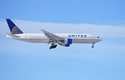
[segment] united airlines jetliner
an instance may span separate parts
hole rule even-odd
[[[60,45],[66,47],[71,47],[69,46],[73,43],[78,43],[82,44],[83,43],[92,44],[92,46],[90,47],[94,48],[94,44],[102,40],[103,39],[99,37],[101,36],[92,35],[80,34],[64,33],[51,33],[45,30],[42,30],[43,34],[39,33],[25,33],[16,26],[14,22],[11,21],[13,20],[7,19],[6,20],[10,30],[10,34],[6,35],[9,37],[13,39],[24,41],[28,42],[37,43],[46,43],[50,44],[49,49],[53,49],[57,47],[57,45]]]

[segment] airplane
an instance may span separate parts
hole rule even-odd
[[[20,30],[17,26],[11,19],[7,18],[6,21],[10,30],[10,32],[7,36],[10,38],[23,41],[35,43],[46,43],[50,44],[49,49],[53,49],[57,47],[57,45],[63,46],[66,47],[70,47],[71,44],[76,43],[80,43],[80,44],[84,43],[88,44],[92,44],[91,48],[94,48],[95,43],[102,41],[102,38],[100,36],[94,35],[82,34],[66,33],[52,33],[47,31],[43,29],[41,30],[43,33],[44,34],[40,33],[24,33],[21,29]]]

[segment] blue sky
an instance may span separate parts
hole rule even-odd
[[[125,74],[125,36],[125,12],[124,7],[125,0],[19,0],[1,0],[0,3],[0,41],[1,46],[0,47],[0,80],[43,80],[82,80],[125,80],[124,74]],[[103,41],[95,45],[95,48],[93,49],[90,48],[91,45],[84,45],[74,44],[69,48],[58,47],[57,49],[53,50],[49,50],[47,44],[35,44],[22,42],[6,38],[5,34],[9,32],[9,30],[5,21],[6,17],[12,18],[21,29],[26,32],[40,32],[40,28],[44,28],[52,32],[75,32],[96,34],[100,34],[104,37]]]
[[[102,23],[109,24],[119,24],[124,23],[124,18],[125,20],[124,13],[125,15],[124,8],[124,0],[28,0],[24,1],[10,0],[5,0],[1,1],[1,6],[0,4],[1,9],[1,13],[0,13],[2,18],[10,17],[12,18],[29,20],[42,21],[56,22],[60,22],[83,23],[81,22],[89,23],[93,23],[104,24]]]

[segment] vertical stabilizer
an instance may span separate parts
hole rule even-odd
[[[6,20],[9,27],[11,33],[14,34],[22,34],[24,32],[20,30],[14,23],[15,22],[13,22],[9,19],[7,18]]]

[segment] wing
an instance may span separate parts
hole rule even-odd
[[[43,32],[49,39],[58,41],[59,40],[63,40],[65,39],[54,34],[42,29]]]
[[[57,43],[60,45],[64,46],[65,44],[65,38],[63,38],[54,34],[42,29],[42,32],[49,38],[50,42]]]

